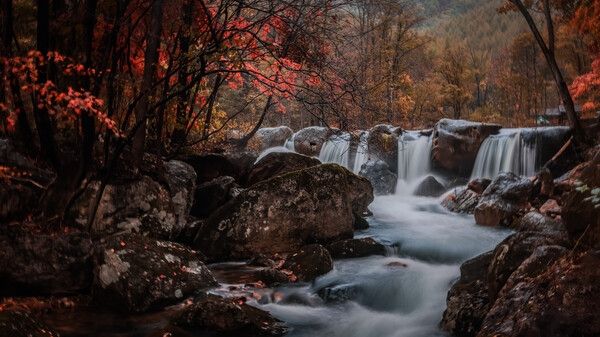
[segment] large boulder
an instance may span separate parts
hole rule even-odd
[[[546,246],[554,246],[569,247],[569,242],[563,232],[544,231],[546,232],[518,232],[508,237],[495,248],[488,272],[487,278],[489,295],[492,300],[495,300],[498,293],[512,274],[533,252],[537,247]]]
[[[250,140],[248,144],[249,148],[258,152],[261,152],[269,148],[280,146],[284,145],[287,139],[291,138],[293,134],[293,130],[286,126],[280,126],[274,127],[262,128],[258,129],[254,136]]]
[[[561,215],[564,220],[566,228],[573,242],[577,242],[584,247],[600,247],[600,150],[591,161],[586,162],[583,166],[579,168],[580,172],[573,183],[569,191],[563,195],[563,205]]]
[[[514,223],[512,227],[519,231],[546,232],[562,232],[566,234],[564,225],[562,221],[548,217],[548,216],[541,214],[537,212],[529,212],[522,217],[518,218]]]
[[[283,268],[292,272],[296,276],[298,281],[309,282],[313,280],[317,277],[327,273],[333,269],[333,261],[329,251],[319,244],[312,244],[303,247],[289,256],[284,263]]]
[[[28,313],[21,311],[6,311],[0,310],[0,337],[58,337],[59,334],[42,322],[33,317]]]
[[[423,179],[414,191],[413,194],[418,196],[433,197],[437,197],[443,194],[446,190],[443,184],[438,181],[435,177],[430,175]]]
[[[354,214],[363,214],[373,199],[372,187],[368,181],[335,164],[323,164],[273,178],[251,186],[212,214],[198,232],[195,245],[213,259],[245,259],[261,253],[268,254],[294,251],[309,243],[328,243],[353,237]]]
[[[387,195],[392,194],[395,192],[397,180],[397,175],[391,171],[389,166],[384,160],[369,160],[361,167],[359,174],[360,175],[368,179],[373,187],[375,195]]]
[[[187,214],[179,214],[187,208],[188,201],[177,202],[180,207],[176,207],[169,189],[160,183],[145,175],[137,178],[115,181],[106,186],[100,199],[91,228],[94,233],[112,233],[123,230],[134,231],[142,231],[156,237],[169,239],[177,236],[185,224],[182,216],[187,218]],[[92,181],[72,208],[74,213],[72,216],[74,223],[80,227],[84,227],[88,222],[88,218],[93,209],[96,196],[101,186],[100,181]]]
[[[371,238],[363,238],[359,239],[351,239],[335,242],[327,246],[327,248],[333,258],[339,259],[346,258],[355,258],[376,255],[386,255],[386,247],[380,243]]]
[[[453,336],[462,337],[471,337],[476,336],[489,309],[490,305],[486,276],[486,272],[489,266],[493,256],[493,252],[487,252],[463,263],[460,268],[461,272],[460,278],[452,287],[448,293],[447,298],[447,307],[444,312],[441,324],[442,329],[448,332]]]
[[[291,152],[273,152],[264,157],[255,164],[249,174],[247,181],[247,185],[252,185],[261,181],[277,176],[290,172],[322,164],[319,160],[315,158]]]
[[[505,226],[510,225],[517,214],[529,208],[529,201],[533,188],[533,184],[529,179],[518,176],[512,173],[500,173],[494,180],[484,191],[474,211],[475,220],[478,224],[486,226]]]
[[[536,273],[518,282],[511,289],[506,289],[497,300],[485,319],[478,336],[482,337],[503,336],[546,336],[550,337],[571,336],[600,336],[600,311],[596,310],[600,305],[600,267],[600,252],[596,250],[589,250],[572,256],[568,254],[540,273]]]
[[[203,262],[204,257],[200,254],[181,245],[171,242],[154,240],[140,235],[129,234],[108,238],[95,254],[93,295],[97,302],[127,312],[142,312],[181,301],[196,292],[217,285],[216,280]]]
[[[271,316],[269,313],[249,305],[241,300],[233,298],[225,298],[214,295],[206,295],[195,299],[192,305],[188,307],[174,319],[174,324],[198,332],[207,332],[211,336],[216,333],[216,335],[256,337],[261,336],[282,336],[288,331],[287,327],[280,321]]]
[[[77,232],[50,234],[36,233],[32,230],[15,225],[3,225],[0,229],[0,288],[0,296],[5,295],[69,294],[81,291],[89,288],[92,278],[92,242],[88,234]]]
[[[294,134],[293,138],[294,144],[294,148],[297,153],[303,154],[309,156],[318,156],[324,143],[328,140],[330,136],[334,134],[337,130],[324,127],[311,126],[300,130]]]
[[[375,126],[369,130],[367,141],[367,145],[369,153],[369,158],[376,161],[379,160],[384,161],[389,167],[392,172],[397,172],[398,168],[398,138],[402,132],[401,128],[383,124]]]
[[[479,148],[482,143],[489,135],[497,133],[502,126],[494,124],[477,123],[461,120],[441,119],[434,127],[433,135],[432,164],[434,168],[454,174],[462,176],[468,176],[474,164]]]
[[[237,186],[234,178],[229,176],[222,176],[217,178],[216,178],[211,181],[200,184],[195,191],[194,203],[190,213],[193,216],[202,218],[207,217],[215,210],[223,205],[232,198],[232,192]]]

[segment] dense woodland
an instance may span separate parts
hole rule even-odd
[[[600,216],[600,0],[0,0],[0,279],[0,336],[81,336],[268,336],[401,337],[453,335],[458,337],[525,336],[598,336],[600,332]]]

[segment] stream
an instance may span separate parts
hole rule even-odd
[[[333,271],[320,277],[310,285],[298,286],[287,286],[273,290],[282,294],[280,301],[265,303],[253,302],[256,306],[269,311],[276,317],[287,323],[292,329],[290,337],[314,337],[321,336],[358,337],[445,336],[438,328],[445,306],[446,295],[453,282],[459,275],[459,266],[463,261],[494,248],[510,231],[476,226],[472,217],[449,213],[440,206],[437,198],[428,198],[405,195],[378,196],[370,207],[373,213],[369,220],[371,227],[367,230],[357,232],[355,237],[370,237],[395,248],[389,250],[388,256],[376,256],[354,259],[336,260]]]

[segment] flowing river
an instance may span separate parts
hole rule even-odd
[[[269,311],[292,328],[289,337],[315,337],[320,336],[359,337],[444,336],[438,327],[445,307],[446,294],[453,282],[459,275],[459,266],[463,261],[494,248],[510,232],[475,225],[473,216],[464,216],[450,213],[443,209],[436,198],[427,198],[404,195],[376,197],[370,208],[374,215],[368,219],[371,226],[368,230],[357,232],[355,237],[371,237],[394,248],[389,250],[388,256],[376,256],[354,259],[336,260],[333,271],[319,278],[309,285],[284,287],[273,290],[281,294],[279,301],[253,305]]]

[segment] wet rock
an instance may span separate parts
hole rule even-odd
[[[247,259],[257,254],[269,254],[294,251],[309,243],[317,242],[326,244],[342,239],[351,238],[353,234],[354,213],[362,214],[373,199],[372,189],[368,181],[335,164],[324,164],[273,178],[254,185],[242,192],[236,197],[213,213],[199,230],[195,245],[214,260],[235,259]]]
[[[600,247],[600,150],[592,161],[588,161],[581,171],[577,180],[573,183],[573,187],[563,195],[563,206],[561,214],[570,237],[573,242],[578,242],[583,247]]]
[[[600,267],[600,253],[596,250],[591,250],[574,256],[566,255],[537,276],[525,279],[501,294],[485,319],[478,337],[505,336],[546,336],[550,337],[569,336],[595,336],[600,335],[600,312],[591,308],[597,308],[600,304]]]
[[[0,229],[0,291],[0,295],[7,295],[68,294],[88,289],[91,283],[92,275],[92,242],[89,235],[80,232],[62,233],[53,235],[37,233],[17,225],[12,226],[4,225]]]
[[[354,216],[353,227],[356,230],[365,230],[369,228],[369,222],[364,218],[362,216],[355,213],[352,215]]]
[[[142,312],[181,301],[195,292],[217,285],[216,281],[211,273],[204,264],[202,255],[181,245],[171,242],[154,240],[140,235],[131,234],[108,238],[104,244],[95,255],[95,262],[93,294],[97,302],[116,309],[129,312]]]
[[[271,268],[264,268],[266,269],[261,269],[256,272],[256,277],[266,285],[270,287],[276,286],[282,284],[289,283],[290,281],[289,275],[280,270]]]
[[[277,126],[279,127],[260,128],[250,140],[248,144],[248,147],[258,152],[261,152],[269,148],[279,146],[283,146],[288,138],[293,136],[293,130],[286,126]]]
[[[371,238],[362,238],[360,239],[352,239],[335,242],[327,246],[327,249],[333,258],[337,259],[348,258],[355,258],[376,255],[385,255],[386,251],[385,246],[377,242]]]
[[[226,335],[229,336],[245,336],[249,337],[262,336],[283,336],[287,331],[287,327],[280,321],[271,316],[269,313],[254,307],[245,304],[243,300],[231,298],[224,298],[214,295],[206,295],[195,299],[193,304],[184,310],[174,321],[176,325],[197,331],[199,330],[205,332],[214,333],[218,336]]]
[[[274,152],[267,155],[254,165],[249,174],[247,184],[251,185],[267,179],[287,173],[307,168],[321,164],[321,163],[318,159],[295,153],[279,152]]]
[[[569,242],[565,235],[560,232],[518,232],[508,237],[499,244],[494,250],[493,257],[488,272],[488,287],[490,298],[495,301],[497,295],[513,272],[530,256],[537,247],[544,246],[556,246],[569,247]]]
[[[452,287],[448,293],[446,302],[448,306],[444,312],[441,324],[442,329],[458,337],[471,337],[476,336],[487,313],[490,305],[486,276],[486,272],[492,260],[493,252],[487,252],[472,259],[466,262],[461,265],[461,274],[460,278]]]
[[[543,214],[547,215],[552,216],[560,215],[562,209],[561,208],[557,201],[553,199],[548,199],[540,208],[540,212]]]
[[[231,199],[231,192],[233,188],[237,186],[234,178],[229,176],[221,176],[210,181],[203,183],[196,188],[195,192],[194,203],[190,213],[193,216],[199,217],[201,218],[208,217],[211,213]]]
[[[437,197],[443,194],[446,190],[444,186],[434,177],[430,175],[428,176],[418,185],[413,194],[418,196],[433,197]]]
[[[318,244],[312,244],[303,247],[298,251],[290,255],[286,260],[282,268],[289,270],[297,277],[299,281],[308,282],[312,281],[317,277],[327,273],[333,269],[333,261],[329,252],[322,246]]]
[[[484,178],[478,178],[471,180],[468,184],[468,188],[476,193],[481,194],[485,191],[486,188],[490,185],[492,181],[490,179]]]
[[[565,247],[554,245],[548,246],[540,246],[535,248],[530,256],[522,262],[520,266],[514,271],[508,279],[498,295],[499,299],[502,297],[512,289],[519,283],[524,281],[526,282],[528,278],[536,277],[544,272],[556,261],[569,250]]]
[[[384,124],[375,126],[369,130],[367,141],[369,154],[370,158],[375,161],[380,160],[384,162],[388,165],[390,171],[397,172],[398,158],[398,137],[402,132],[401,128],[397,128],[390,125],[382,125]]]
[[[59,334],[42,322],[34,318],[28,313],[20,311],[0,311],[0,337],[58,337]]]
[[[244,152],[237,152],[235,153],[221,154],[213,153],[185,156],[179,159],[193,166],[197,176],[197,185],[207,182],[222,176],[231,176],[239,183],[243,184],[257,157],[255,154]]]
[[[528,201],[532,192],[533,185],[529,179],[518,176],[512,173],[500,173],[486,189],[483,193],[474,211],[475,220],[478,224],[492,227],[509,225],[517,214],[527,209],[529,205]]]
[[[135,232],[143,231],[155,237],[162,238],[172,238],[177,236],[185,224],[180,222],[183,214],[179,214],[177,210],[182,211],[181,207],[176,209],[169,191],[165,186],[147,176],[116,182],[107,185],[100,200],[92,226],[92,230],[97,233],[112,233],[124,230]],[[72,217],[76,225],[83,228],[87,225],[89,214],[92,210],[96,196],[101,185],[99,181],[90,182],[88,187],[72,208],[75,213]],[[187,204],[186,200],[179,205]]]
[[[339,285],[335,285],[329,286],[322,288],[318,291],[318,295],[327,303],[339,303],[344,302],[355,299],[359,296],[361,292],[356,285],[346,284]]]
[[[554,219],[544,215],[537,212],[529,212],[522,217],[516,220],[513,226],[516,230],[520,231],[541,232],[562,232],[566,234],[564,224],[559,220]]]
[[[372,184],[375,195],[382,195],[393,194],[395,190],[397,179],[397,175],[392,172],[388,164],[381,160],[370,160],[362,165],[359,175],[360,175],[368,179]]]
[[[312,127],[308,127],[298,131],[294,136],[294,147],[296,152],[305,155],[313,157],[318,156],[324,143],[328,140],[327,139],[337,131],[336,129],[331,129],[324,127],[320,127],[314,126]]]
[[[458,175],[463,176],[468,176],[474,164],[479,148],[482,143],[489,135],[497,133],[502,126],[494,124],[477,123],[461,120],[442,119],[435,125],[433,133],[432,164],[434,168]]]
[[[442,200],[441,204],[447,209],[453,212],[459,213],[463,213],[472,214],[475,210],[475,208],[479,202],[481,195],[468,188],[455,188],[454,192],[449,194]]]
[[[368,160],[361,168],[359,175],[368,179],[373,187],[374,193],[376,195],[385,195],[392,194],[395,192],[397,180],[397,175],[391,171],[387,163],[381,160]]]

